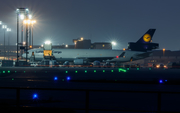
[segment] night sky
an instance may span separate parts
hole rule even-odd
[[[180,31],[180,0],[1,0],[0,9],[0,19],[3,23],[8,25],[12,30],[11,34],[6,34],[6,36],[9,35],[11,39],[10,43],[14,45],[16,44],[16,34],[17,30],[16,23],[16,9],[21,7],[29,9],[34,18],[37,22],[34,26],[34,45],[40,45],[47,40],[51,41],[53,45],[63,44],[73,44],[72,39],[76,39],[80,37],[84,37],[86,39],[91,39],[92,42],[108,42],[115,41],[119,44],[114,49],[119,49],[126,48],[128,42],[135,42],[150,28],[157,28],[153,38],[153,42],[160,44],[160,49],[165,48],[171,50],[180,50],[180,39],[179,35]],[[0,41],[3,45],[4,37],[3,30],[0,30]]]

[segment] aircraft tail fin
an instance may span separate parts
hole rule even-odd
[[[152,38],[156,30],[157,29],[149,29],[136,43],[148,43],[152,42]]]

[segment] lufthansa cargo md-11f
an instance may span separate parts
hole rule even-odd
[[[91,62],[96,61],[113,62],[127,62],[136,60],[143,59],[152,55],[152,51],[153,49],[157,49],[159,46],[160,45],[156,43],[152,43],[151,44],[153,35],[156,29],[150,29],[136,42],[132,42],[128,43],[128,49],[126,50],[117,50],[99,49],[52,49],[52,54],[57,61],[61,61],[62,62],[66,61],[73,62],[77,62],[80,61],[78,60]],[[37,48],[39,49],[34,49],[28,50],[28,53],[27,58],[29,59],[32,55],[34,52],[35,60],[40,61],[43,59],[43,48]],[[26,54],[25,52],[22,56],[22,57],[26,58]]]

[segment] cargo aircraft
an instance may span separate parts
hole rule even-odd
[[[143,59],[152,55],[152,51],[153,49],[157,49],[159,46],[159,44],[157,43],[152,43],[152,38],[156,29],[150,29],[136,42],[129,42],[128,44],[128,48],[125,50],[117,50],[99,49],[52,49],[52,54],[57,61],[63,62],[67,61],[72,62],[74,62],[74,64],[82,64],[85,62],[92,62],[96,61],[113,62],[119,63],[123,62],[127,62],[136,60]],[[35,59],[35,61],[41,61],[43,58],[44,57],[43,48],[38,48],[36,49],[32,49],[28,50],[28,53],[27,58],[29,59],[32,55],[33,52]],[[21,56],[24,58],[26,58],[26,53],[25,53]]]

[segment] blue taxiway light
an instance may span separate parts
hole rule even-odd
[[[59,78],[55,77],[54,76],[54,80],[57,80]]]
[[[163,80],[159,80],[159,83],[163,83]]]
[[[36,94],[34,94],[33,97],[33,99],[38,99],[38,95]]]
[[[70,80],[70,77],[67,77],[67,80]]]

